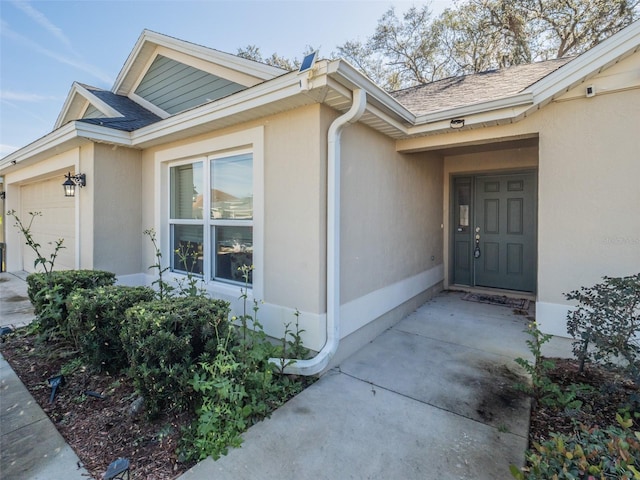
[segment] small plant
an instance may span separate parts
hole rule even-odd
[[[592,287],[583,287],[566,295],[566,299],[579,301],[576,309],[567,314],[567,331],[574,339],[574,353],[579,360],[583,370],[586,359],[606,364],[624,362],[629,375],[637,384],[640,377],[640,273],[635,275],[620,278],[604,277],[604,281]]]
[[[601,479],[640,480],[640,432],[630,430],[634,422],[617,415],[618,427],[603,429],[581,426],[573,435],[552,434],[549,440],[534,444],[534,448],[526,453],[527,466],[521,469],[513,465],[510,466],[512,476],[518,480],[577,479],[592,480]]]
[[[210,455],[215,459],[227,452],[229,447],[238,447],[241,442],[241,433],[254,423],[262,419],[289,398],[303,389],[303,379],[293,379],[280,373],[269,360],[277,355],[284,355],[288,352],[298,355],[307,354],[302,342],[298,319],[300,312],[296,312],[296,331],[291,331],[288,323],[279,346],[271,343],[258,319],[259,302],[254,299],[253,306],[249,306],[248,285],[253,267],[244,265],[238,268],[245,282],[240,297],[243,301],[243,314],[233,320],[239,321],[238,334],[233,336],[231,330],[224,336],[219,336],[216,355],[200,363],[190,383],[193,389],[201,397],[196,410],[198,418],[183,434],[179,457],[186,460],[200,460]]]
[[[161,300],[171,297],[174,287],[163,279],[163,274],[168,271],[171,267],[162,267],[162,253],[157,242],[155,229],[151,228],[151,229],[144,230],[143,234],[149,237],[155,251],[156,263],[148,267],[150,269],[157,269],[158,278],[152,282],[152,285],[156,285],[158,289],[158,299]]]
[[[296,359],[304,359],[308,355],[309,351],[306,347],[304,347],[301,335],[305,330],[300,328],[299,321],[300,312],[296,309],[294,314],[295,318],[294,330],[290,330],[291,322],[285,323],[285,330],[282,338],[281,339],[281,348],[279,354],[279,370],[282,375],[287,367],[295,363]]]
[[[54,270],[55,261],[61,249],[66,248],[62,245],[65,239],[61,238],[52,243],[54,247],[52,252],[47,259],[41,252],[41,245],[35,241],[32,235],[31,230],[35,217],[42,216],[42,212],[29,212],[30,218],[29,222],[25,225],[14,210],[7,211],[7,216],[13,216],[15,220],[14,226],[21,232],[25,239],[26,245],[33,250],[36,255],[36,258],[34,262],[34,269],[37,269],[39,264],[47,275]]]
[[[526,332],[530,337],[526,342],[534,358],[532,362],[526,359],[519,357],[514,360],[531,376],[531,385],[517,385],[520,389],[531,395],[536,399],[541,399],[551,388],[552,383],[547,374],[556,365],[552,361],[545,359],[542,355],[542,346],[551,340],[552,335],[542,333],[536,322],[530,323]]]
[[[554,362],[542,356],[542,346],[551,339],[552,335],[542,333],[536,323],[534,322],[529,325],[527,332],[531,338],[526,342],[534,358],[533,362],[519,357],[514,360],[531,376],[531,384],[516,384],[517,388],[532,396],[538,402],[544,406],[569,410],[579,410],[583,403],[578,396],[594,390],[589,385],[579,384],[572,384],[564,390],[549,377],[549,372],[555,368]]]
[[[178,279],[178,291],[180,296],[206,296],[206,292],[202,278],[194,274],[193,271],[197,264],[198,252],[187,243],[182,245],[174,251],[179,260],[179,265],[184,265],[187,273],[187,279]]]

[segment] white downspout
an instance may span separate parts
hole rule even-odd
[[[328,129],[327,178],[327,267],[326,281],[327,301],[326,326],[326,343],[316,356],[310,359],[296,359],[294,363],[284,368],[286,374],[313,375],[323,371],[337,350],[340,338],[340,203],[341,197],[340,193],[341,135],[343,128],[349,124],[357,122],[364,112],[367,100],[365,90],[357,89],[353,91],[351,108],[332,123]],[[282,360],[278,358],[271,358],[270,362],[280,366]]]

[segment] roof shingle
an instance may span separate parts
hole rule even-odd
[[[78,121],[107,127],[130,132],[161,120],[161,117],[146,109],[137,103],[125,96],[115,94],[109,91],[86,85],[82,85],[98,98],[122,114],[122,117],[100,118],[93,118],[79,119]]]
[[[519,93],[546,76],[569,62],[573,58],[562,58],[547,61],[515,66],[503,69],[456,77],[451,77],[433,82],[391,92],[391,96],[414,114],[420,115],[494,100]]]

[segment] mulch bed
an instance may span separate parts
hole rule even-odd
[[[604,429],[610,426],[619,426],[616,420],[616,415],[627,408],[633,420],[635,413],[640,405],[640,393],[637,386],[627,377],[619,372],[602,368],[596,365],[587,364],[583,372],[579,372],[579,365],[576,360],[554,358],[555,368],[549,372],[549,377],[556,383],[562,387],[567,387],[572,384],[585,384],[593,387],[593,391],[579,394],[577,398],[582,402],[582,406],[578,409],[573,410],[561,408],[552,408],[533,402],[530,425],[529,440],[530,446],[535,442],[541,442],[549,439],[552,432],[570,434],[576,430],[576,426],[581,424],[591,428],[597,426]],[[637,422],[632,428],[639,430],[640,426]]]
[[[48,402],[52,391],[46,380],[60,373],[62,367],[75,357],[66,355],[62,344],[48,343],[46,347],[47,354],[40,353],[46,348],[37,345],[34,336],[11,335],[7,337],[0,347],[2,354],[38,403],[52,420],[58,430],[77,454],[83,465],[95,479],[101,479],[110,463],[120,457],[129,458],[131,467],[131,478],[164,480],[178,477],[194,465],[179,462],[175,452],[180,436],[181,428],[191,423],[193,417],[185,413],[163,415],[150,422],[141,412],[136,415],[129,414],[131,405],[136,399],[134,388],[129,378],[124,375],[113,376],[91,373],[80,369],[65,376],[66,384],[58,388],[53,404]],[[103,396],[103,400],[87,394],[87,391]]]
[[[9,335],[1,345],[2,354],[69,444],[75,450],[84,466],[94,478],[100,479],[111,462],[121,456],[131,461],[131,478],[174,479],[194,465],[180,462],[175,453],[182,427],[190,424],[193,419],[189,414],[165,414],[151,422],[142,414],[132,415],[129,410],[136,397],[133,385],[126,375],[112,376],[87,372],[80,369],[65,376],[66,385],[60,388],[52,404],[48,403],[51,392],[47,379],[59,373],[74,357],[65,355],[64,346],[53,343],[47,343],[47,354],[40,353],[46,349],[38,346],[34,336],[22,335]],[[572,433],[576,428],[576,424],[604,427],[617,424],[615,415],[626,407],[632,417],[638,406],[640,394],[636,385],[619,373],[588,365],[584,372],[579,372],[578,363],[570,359],[553,359],[556,367],[549,372],[550,379],[562,386],[580,383],[591,385],[594,391],[578,396],[583,403],[579,410],[546,407],[533,401],[529,435],[529,445],[549,439],[552,432]],[[104,399],[87,395],[87,391],[102,395]]]

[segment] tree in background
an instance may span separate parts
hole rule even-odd
[[[640,17],[640,0],[454,0],[454,7],[447,9],[434,19],[429,3],[412,7],[400,17],[392,7],[383,14],[371,36],[364,40],[350,40],[339,46],[329,58],[344,58],[384,89],[391,91],[452,76],[457,76],[533,62],[581,54],[617,32]],[[283,58],[275,53],[264,58],[256,45],[239,49],[236,55],[291,71],[299,68],[300,60]],[[312,52],[313,48],[307,45],[305,54]]]
[[[274,52],[271,56],[265,57],[262,54],[259,47],[255,45],[250,45],[238,49],[236,55],[242,58],[244,58],[280,68],[286,70],[291,71],[299,69],[301,62],[297,59],[290,59],[280,56]],[[303,54],[303,57],[315,50],[312,46],[307,45]]]
[[[349,61],[384,88],[393,90],[452,76],[474,73],[488,70],[583,53],[640,17],[640,0],[457,0],[454,7],[447,9],[434,20],[428,5],[410,8],[400,19],[392,7],[379,20],[375,32],[364,41],[350,41],[338,47],[337,54]]]

